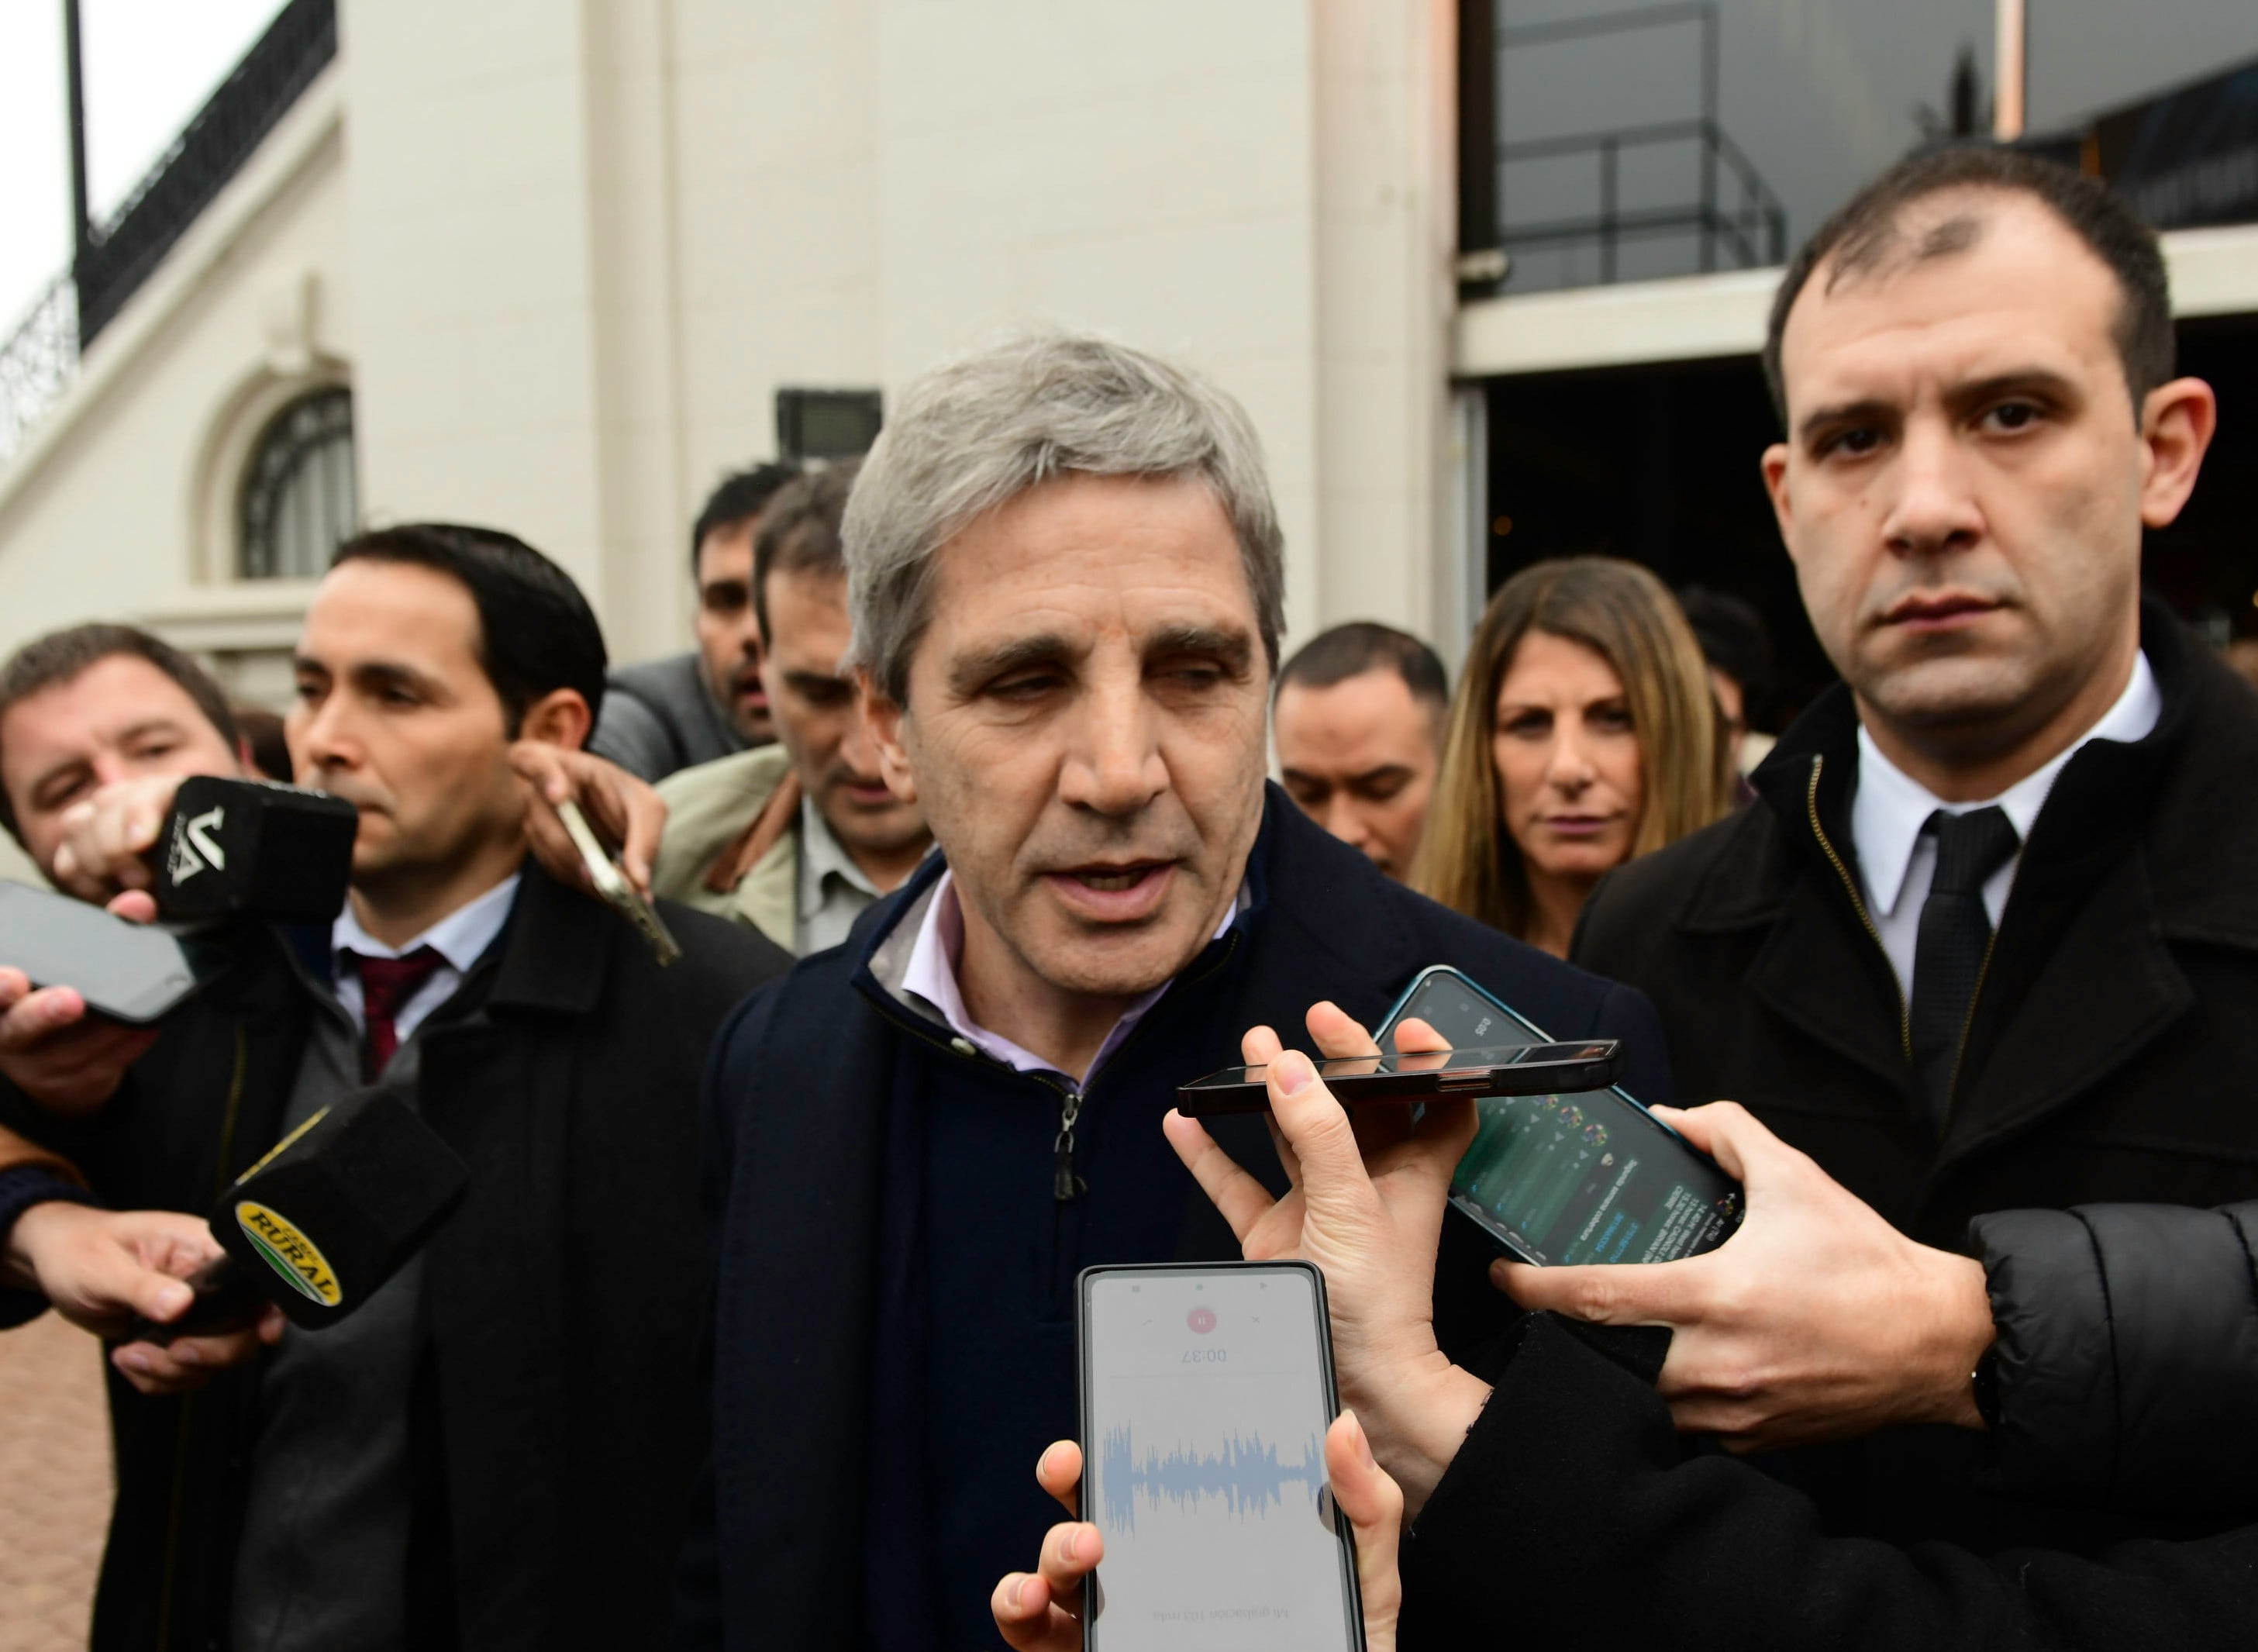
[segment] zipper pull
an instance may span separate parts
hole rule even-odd
[[[1054,1198],[1058,1203],[1070,1202],[1086,1192],[1087,1183],[1075,1172],[1072,1130],[1062,1130],[1057,1137],[1054,1150]]]
[[[1076,1174],[1074,1159],[1075,1129],[1082,1102],[1081,1093],[1077,1091],[1067,1093],[1062,1108],[1061,1129],[1054,1141],[1054,1199],[1058,1203],[1071,1202],[1087,1191],[1087,1183]]]

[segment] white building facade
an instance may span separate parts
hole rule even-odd
[[[1290,632],[1371,617],[1427,635],[1454,659],[1496,569],[1480,382],[1546,372],[1754,355],[1774,274],[1763,268],[1530,293],[1459,287],[1460,188],[1461,139],[1460,51],[1497,51],[1495,7],[1432,0],[335,0],[334,53],[85,349],[58,391],[14,440],[0,417],[0,655],[41,631],[93,617],[133,620],[206,655],[238,697],[279,706],[288,694],[288,652],[324,551],[323,524],[451,517],[509,528],[557,559],[588,591],[620,661],[687,645],[689,521],[721,474],[777,452],[776,393],[787,387],[893,390],[939,358],[1015,325],[1088,326],[1191,362],[1245,402],[1261,432],[1287,535]],[[2258,310],[2258,230],[2228,227],[2171,237],[2180,300],[2207,314]]]

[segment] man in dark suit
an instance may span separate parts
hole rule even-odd
[[[1638,1091],[1669,1092],[1644,1001],[1401,889],[1264,782],[1264,718],[1282,611],[1281,541],[1248,420],[1233,402],[1164,361],[1090,338],[1041,336],[932,372],[908,391],[857,479],[844,530],[857,662],[889,785],[923,805],[941,852],[862,920],[847,945],[813,956],[732,1019],[713,1065],[709,1196],[720,1220],[712,1471],[701,1492],[678,1640],[682,1646],[952,1648],[993,1644],[987,1599],[999,1557],[1030,1550],[1048,1517],[1024,1465],[1074,1423],[1075,1276],[1088,1264],[1232,1257],[1236,1248],[1161,1133],[1177,1084],[1234,1061],[1251,1022],[1297,1029],[1314,999],[1375,1021],[1423,965],[1457,964],[1559,1037],[1604,1033],[1626,1039]],[[1281,1171],[1258,1121],[1220,1135],[1275,1180]]]
[[[529,860],[514,740],[578,748],[603,696],[604,646],[593,614],[564,573],[517,539],[485,530],[433,525],[385,530],[348,543],[315,597],[297,652],[298,701],[288,721],[300,779],[358,805],[350,903],[331,929],[246,932],[232,972],[175,1015],[94,1112],[64,1124],[5,1090],[11,1122],[61,1150],[115,1205],[197,1213],[282,1135],[331,1101],[371,1086],[401,1096],[468,1162],[470,1194],[423,1252],[349,1319],[321,1333],[288,1333],[262,1358],[186,1397],[146,1395],[112,1379],[119,1488],[93,1632],[96,1648],[632,1647],[662,1640],[685,1498],[705,1442],[692,1356],[705,1300],[706,1248],[693,1207],[696,1080],[712,1031],[737,997],[782,971],[785,955],[756,935],[670,909],[685,958],[663,972],[630,928]]]
[[[1759,805],[1609,878],[1585,910],[1574,957],[1655,997],[1686,1093],[1733,1098],[1914,1241],[1964,1253],[1971,1219],[1991,1211],[2142,1200],[2213,1207],[2258,1195],[2258,1114],[2248,1103],[2258,1046],[2258,909],[2240,847],[2258,817],[2258,699],[2139,587],[2142,530],[2170,523],[2191,494],[2216,417],[2209,387],[2174,374],[2169,305],[2156,240],[2101,184],[2012,152],[1960,150],[1907,162],[1867,189],[1816,236],[1781,284],[1769,353],[1787,433],[1764,466],[1812,621],[1845,680],[1797,721],[1756,775]],[[1865,1349],[1861,1385],[1829,1375],[1859,1328],[1814,1323],[1775,1291],[1776,1321],[1730,1313],[1750,1287],[1719,1256],[1707,1291],[1660,1306],[1637,1280],[1514,1273],[1524,1304],[1586,1312],[1585,1288],[1612,1293],[1600,1317],[1667,1321],[1677,1330],[1662,1385],[1684,1425],[1765,1447],[1843,1436],[1907,1419],[1948,1424],[1797,1465],[1848,1530],[1998,1544],[2062,1534],[2057,1518],[1974,1490],[1989,1428],[2013,1441],[2020,1388],[2046,1379],[1995,1339],[1983,1266],[1937,1269],[1895,1315],[1897,1346]]]

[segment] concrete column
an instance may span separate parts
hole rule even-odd
[[[1448,368],[1455,231],[1455,8],[1434,0],[1375,5],[1368,0],[1313,0],[1317,61],[1317,308],[1318,624],[1372,618],[1425,636],[1460,623],[1456,524],[1445,522],[1451,495]]]
[[[519,533],[571,570],[607,623],[614,654],[642,652],[650,622],[640,603],[614,615],[622,592],[610,572],[618,539],[630,548],[654,530],[632,521],[638,504],[671,493],[663,239],[656,254],[645,201],[664,211],[664,145],[651,141],[658,0],[344,0],[342,56],[347,77],[349,260],[356,296],[355,399],[366,509],[373,521],[459,517]],[[657,459],[662,486],[635,473]]]

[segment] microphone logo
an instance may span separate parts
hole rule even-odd
[[[207,867],[224,871],[226,864],[225,851],[211,835],[224,825],[224,809],[223,805],[195,817],[181,820],[171,846],[169,873],[175,887]]]
[[[313,1243],[278,1214],[254,1200],[244,1200],[238,1202],[235,1212],[238,1224],[259,1256],[301,1295],[328,1308],[340,1307],[344,1295],[333,1271]]]

